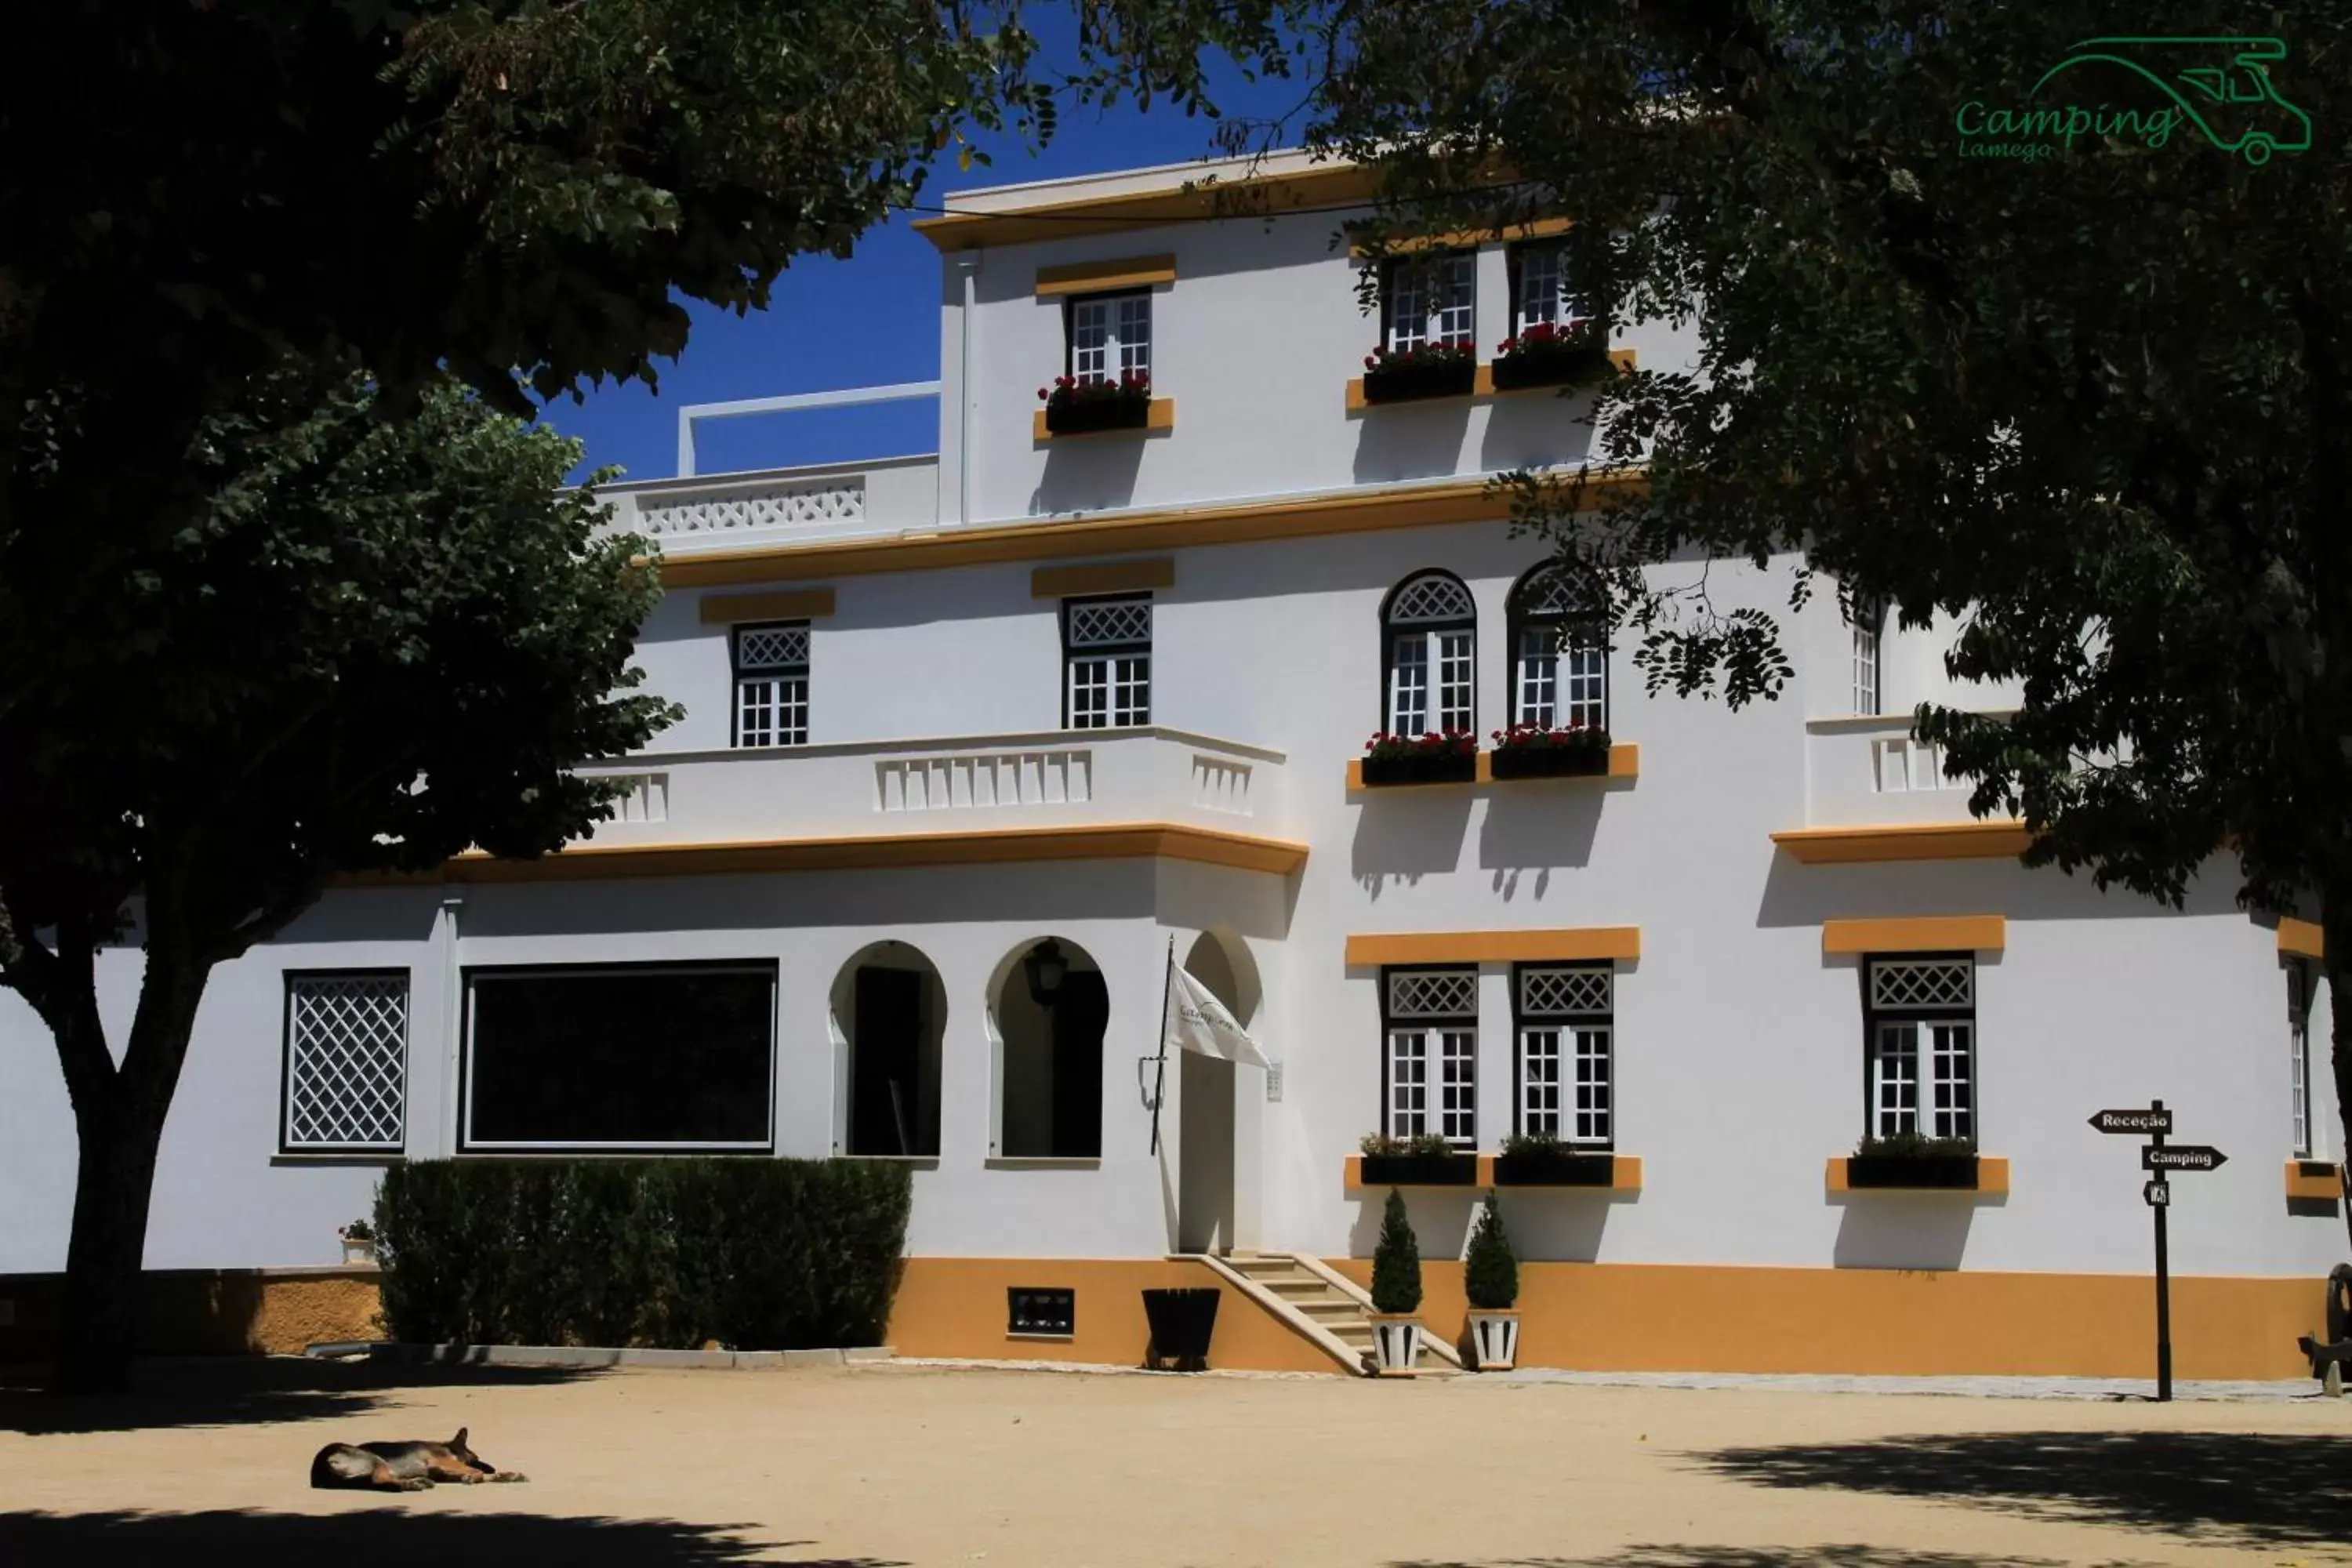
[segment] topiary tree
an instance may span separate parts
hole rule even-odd
[[[1400,1191],[1392,1187],[1386,1202],[1381,1233],[1376,1246],[1370,1292],[1375,1311],[1387,1315],[1404,1316],[1416,1312],[1423,1296],[1417,1239],[1408,1219],[1406,1206]]]
[[[1465,1286],[1469,1307],[1481,1311],[1506,1311],[1515,1305],[1518,1290],[1517,1260],[1505,1228],[1496,1194],[1490,1190],[1470,1238],[1465,1257]]]

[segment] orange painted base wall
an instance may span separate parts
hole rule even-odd
[[[1795,1373],[1904,1375],[2153,1376],[2153,1282],[2148,1277],[1535,1263],[1521,1264],[1522,1365],[1599,1371]],[[1140,1289],[1217,1282],[1202,1265],[1158,1260],[1024,1260],[910,1258],[888,1337],[900,1355],[1063,1361],[1113,1365],[1139,1365],[1147,1336]],[[2183,1379],[2289,1379],[2309,1375],[2294,1339],[2323,1328],[2320,1280],[2192,1278],[2173,1280],[2175,1373]],[[1332,1372],[1333,1362],[1230,1288],[1216,1321],[1210,1364],[1233,1369]],[[1076,1333],[1067,1341],[1015,1340],[1005,1333],[1007,1287],[1075,1289]],[[1424,1260],[1423,1321],[1433,1333],[1459,1337],[1466,1311],[1459,1262]],[[1368,1284],[1370,1261],[1347,1258],[1330,1266]]]
[[[149,1272],[142,1280],[142,1353],[152,1355],[298,1354],[312,1343],[379,1338],[380,1289],[373,1270],[324,1268],[257,1273],[251,1271],[172,1270]],[[58,1275],[0,1276],[0,1299],[11,1302],[13,1322],[0,1329],[0,1363],[44,1363],[53,1353],[62,1281]]]

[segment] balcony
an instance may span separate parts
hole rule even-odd
[[[613,528],[644,535],[671,559],[688,558],[699,552],[896,534],[936,526],[940,464],[933,456],[916,456],[612,485],[599,492],[614,507]]]
[[[1282,752],[1160,727],[836,743],[768,749],[646,754],[580,769],[581,774],[625,782],[614,819],[599,826],[586,845],[596,850],[951,837],[965,841],[992,834],[1034,837],[1041,830],[1171,826],[1223,839],[1276,844],[1287,821]]]
[[[1807,814],[1803,826],[1773,834],[1774,841],[1803,863],[2014,857],[2028,841],[2021,825],[2011,820],[1978,820],[1969,814],[1969,785],[1945,776],[1939,747],[1912,739],[1912,716],[1902,714],[1807,721]]]

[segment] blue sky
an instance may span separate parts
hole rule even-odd
[[[899,214],[867,232],[847,261],[822,256],[799,258],[777,282],[770,309],[742,318],[692,303],[689,344],[677,361],[660,364],[658,393],[636,383],[590,389],[582,404],[562,398],[545,407],[543,422],[585,442],[587,458],[575,478],[600,465],[618,465],[633,479],[666,478],[677,468],[677,408],[683,405],[931,379],[939,375],[939,254]],[[1147,113],[1124,106],[1108,112],[1065,110],[1054,142],[1034,154],[1013,138],[982,138],[976,144],[995,161],[960,172],[951,153],[940,159],[919,201],[934,205],[944,192],[1185,161],[1212,153],[1215,122],[1157,106]],[[937,406],[924,401],[702,423],[698,427],[698,472],[928,452],[936,447]],[[1247,82],[1229,68],[1217,72],[1213,98],[1229,113],[1267,115],[1287,112],[1305,89],[1299,81]],[[1041,26],[1049,57],[1060,41]]]

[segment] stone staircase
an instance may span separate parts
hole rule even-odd
[[[1227,1256],[1197,1256],[1201,1261],[1323,1350],[1343,1370],[1369,1376],[1373,1369],[1374,1333],[1366,1315],[1371,1304],[1364,1290],[1318,1260],[1304,1255],[1257,1251],[1236,1251]],[[1424,1373],[1449,1375],[1460,1370],[1459,1356],[1453,1347],[1424,1332],[1422,1367]]]

